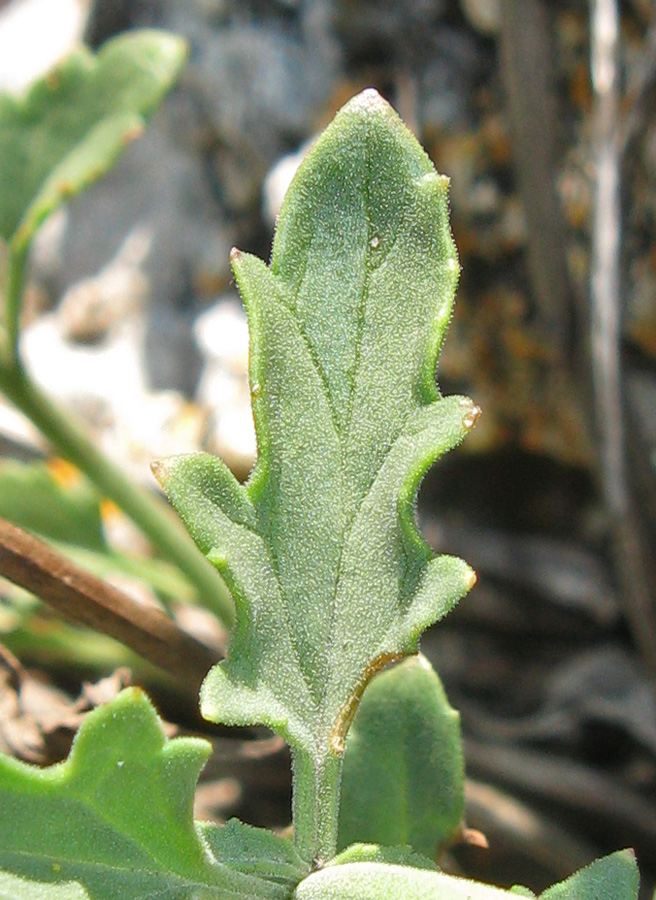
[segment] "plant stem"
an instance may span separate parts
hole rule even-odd
[[[6,352],[8,352],[10,365],[18,365],[18,344],[20,320],[20,311],[24,285],[28,246],[21,244],[14,246],[15,241],[7,247],[7,269],[4,311],[5,309]]]
[[[292,806],[295,846],[300,855],[318,869],[336,855],[340,793],[343,755],[328,748],[326,752],[313,755],[299,749],[292,749],[293,773],[293,795]]]
[[[48,397],[30,378],[16,358],[3,361],[0,357],[0,389],[12,403],[32,421],[62,456],[79,468],[105,495],[116,503],[138,526],[166,558],[175,563],[197,589],[201,602],[215,612],[224,624],[231,625],[233,617],[233,608],[229,594],[219,575],[204,558],[188,536],[168,506],[132,481],[92,443],[79,426]],[[11,343],[7,355],[12,356]]]

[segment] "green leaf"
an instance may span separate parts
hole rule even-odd
[[[86,479],[74,477],[67,483],[57,480],[48,466],[42,463],[32,463],[28,464],[5,460],[0,462],[0,515],[20,527],[46,538],[96,551],[107,551],[107,544],[104,536],[101,517],[99,495]]]
[[[248,836],[240,840],[241,828],[233,824],[226,837],[217,836],[218,826],[194,825],[192,818],[193,797],[197,777],[212,747],[196,737],[167,740],[152,705],[139,689],[128,689],[108,704],[91,713],[80,728],[67,762],[42,770],[0,755],[0,891],[29,900],[55,897],[59,900],[143,900],[146,896],[172,900],[219,900],[223,898],[283,900],[307,870],[283,840],[242,826]],[[245,871],[254,853],[261,857],[257,878]],[[216,856],[225,846],[230,848],[225,863]],[[286,853],[287,869],[280,867]],[[274,855],[268,868],[267,855]]]
[[[596,860],[564,881],[548,889],[540,895],[540,900],[637,900],[639,888],[639,872],[633,851],[624,850]]]
[[[155,109],[178,75],[186,55],[185,42],[164,32],[142,31],[124,34],[106,43],[96,56],[84,49],[77,51],[47,76],[35,84],[24,98],[0,97],[0,238],[26,246],[44,218],[65,201],[107,171],[130,140],[142,132],[146,117]]]
[[[461,878],[456,878],[437,871],[373,862],[360,862],[340,865],[331,865],[311,875],[300,883],[293,895],[293,900],[391,900],[510,900],[512,895],[507,891]]]
[[[437,175],[427,155],[386,102],[370,89],[349,102],[319,139],[298,172],[280,213],[270,268],[254,257],[233,251],[233,270],[247,309],[251,337],[250,376],[259,461],[246,486],[239,485],[222,461],[205,455],[178,457],[158,465],[156,474],[200,547],[220,570],[233,592],[238,614],[227,661],[212,669],[202,692],[202,713],[212,721],[234,724],[263,723],[285,736],[294,752],[296,838],[304,856],[327,859],[334,854],[340,755],[357,698],[373,674],[387,661],[416,652],[421,631],[450,611],[473,584],[474,574],[464,562],[444,555],[435,559],[416,529],[413,504],[422,475],[441,454],[458,444],[474,424],[477,409],[463,397],[440,398],[434,378],[437,357],[452,308],[459,268],[448,222],[447,179]]]
[[[366,689],[347,739],[343,772],[339,827],[339,848],[361,841],[391,846],[408,844],[423,855],[435,859],[452,842],[462,824],[464,813],[464,766],[459,715],[449,704],[438,676],[426,658],[419,655],[377,675]]]
[[[311,875],[300,883],[293,896],[294,900],[379,900],[383,897],[387,900],[500,900],[518,895],[533,896],[529,890],[514,888],[509,891],[465,879],[453,877],[441,872],[375,862],[340,862],[349,858],[347,850],[329,866]],[[638,900],[639,875],[634,855],[629,851],[622,851],[595,861],[563,882],[550,888],[540,895],[540,900]],[[385,859],[385,848],[379,848],[380,858]]]
[[[410,846],[401,846],[387,847],[376,844],[354,843],[342,851],[330,862],[330,866],[352,863],[366,862],[387,863],[397,865],[411,866],[415,868],[426,869],[430,871],[438,871],[438,867],[433,860],[416,853]]]

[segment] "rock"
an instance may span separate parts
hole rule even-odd
[[[59,310],[65,337],[71,341],[81,343],[93,343],[104,337],[125,316],[141,307],[148,291],[148,282],[140,268],[150,249],[152,234],[144,229],[137,229],[126,238],[117,255],[95,277],[81,281],[70,288],[62,300]]]
[[[300,165],[309,151],[314,141],[313,137],[310,141],[306,142],[295,152],[286,155],[276,162],[265,178],[262,193],[262,205],[264,218],[272,226],[274,225],[286,193]]]
[[[89,12],[90,0],[13,0],[13,2],[0,8],[0,90],[20,94],[34,81],[45,74],[80,43]]]
[[[198,59],[189,75],[206,111],[219,145],[214,156],[215,170],[221,176],[232,209],[240,212],[257,203],[262,179],[273,162],[289,149],[289,142],[307,138],[308,122],[312,121],[316,110],[326,105],[334,79],[334,60],[329,52],[315,52],[314,45],[296,37],[278,27],[233,24],[204,41],[198,52]],[[225,179],[227,175],[239,181],[238,189]]]
[[[199,384],[197,400],[211,411],[210,432],[206,443],[207,449],[221,456],[239,477],[245,477],[253,466],[256,450],[255,435],[251,412],[248,373],[249,336],[245,313],[237,297],[232,294],[223,297],[207,312],[198,319],[194,329],[198,345],[206,361]]]
[[[143,138],[130,146],[114,170],[71,203],[63,246],[62,264],[56,290],[60,293],[105,267],[118,253],[129,233],[148,233],[151,242],[139,268],[147,282],[145,313],[147,359],[145,364],[149,386],[160,389],[171,388],[192,394],[196,384],[198,365],[190,333],[189,318],[194,306],[226,286],[231,278],[228,259],[232,236],[224,222],[224,213],[215,198],[200,156],[180,144],[167,127],[166,116],[159,116]]]

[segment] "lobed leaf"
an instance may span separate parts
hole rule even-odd
[[[285,199],[277,227],[270,268],[254,257],[233,251],[234,274],[247,309],[251,338],[250,379],[258,445],[258,462],[246,486],[240,486],[220,460],[204,455],[182,456],[157,465],[156,474],[199,546],[224,575],[236,599],[237,619],[227,660],[209,674],[202,693],[202,713],[213,721],[236,724],[263,723],[282,733],[295,749],[316,761],[341,751],[354,699],[383,661],[416,652],[420,632],[448,612],[473,583],[474,575],[464,562],[444,555],[435,559],[415,527],[413,504],[422,475],[441,454],[458,444],[473,425],[478,410],[465,397],[440,398],[434,379],[436,360],[451,313],[459,266],[448,223],[447,179],[437,175],[428,157],[394,112],[374,90],[357,96],[340,112],[307,157]]]
[[[155,896],[164,900],[246,900],[252,898],[283,900],[307,871],[286,841],[233,822],[224,835],[218,826],[193,824],[192,814],[196,779],[212,747],[196,737],[167,740],[152,705],[139,689],[128,689],[108,704],[91,713],[80,728],[67,762],[42,770],[0,755],[0,895],[35,900],[52,897],[63,900],[139,900]],[[259,859],[257,871],[251,874],[253,856]],[[218,855],[225,849],[226,862]]]

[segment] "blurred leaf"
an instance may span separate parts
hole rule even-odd
[[[123,34],[106,43],[96,56],[81,48],[32,87],[24,98],[0,97],[0,237],[26,246],[44,218],[65,201],[106,172],[130,140],[142,132],[146,116],[155,109],[178,75],[185,58],[184,40],[162,32],[142,31]]]
[[[188,603],[196,598],[194,590],[176,567],[164,560],[130,556],[116,551],[108,546],[103,529],[100,494],[78,470],[58,459],[47,463],[21,463],[14,461],[0,461],[0,515],[17,526],[49,541],[59,550],[78,564],[99,577],[107,577],[119,573],[142,582],[150,587],[166,600]]]
[[[567,879],[543,892],[540,896],[540,900],[637,900],[639,888],[639,872],[633,852],[629,850],[624,850],[596,860]]]
[[[21,528],[62,544],[72,544],[95,551],[107,551],[107,546],[102,527],[99,494],[87,480],[76,474],[64,481],[56,479],[51,469],[44,463],[21,463],[13,461],[0,461],[0,516]]]
[[[342,786],[339,834],[339,848],[361,841],[387,845],[409,845],[424,856],[435,858],[452,842],[462,822],[464,813],[464,766],[459,715],[449,704],[438,676],[424,656],[417,656],[377,675],[366,689],[347,739]]]

